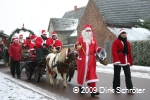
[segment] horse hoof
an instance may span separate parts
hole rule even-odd
[[[54,86],[54,84],[52,83],[49,84],[52,86]]]
[[[64,86],[65,90],[67,87],[68,86]]]
[[[71,82],[71,79],[69,79],[68,82]]]

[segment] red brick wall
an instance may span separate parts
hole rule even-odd
[[[86,8],[84,13],[81,19],[77,29],[78,35],[79,36],[80,36],[82,31],[84,28],[85,24],[87,24],[87,23],[91,25],[94,30],[94,34],[96,38],[98,45],[98,46],[103,47],[104,47],[104,41],[107,40],[112,40],[116,39],[116,36],[107,29],[104,19],[101,14],[96,5],[94,2],[94,0],[89,0],[89,1]]]

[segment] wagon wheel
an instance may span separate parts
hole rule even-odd
[[[25,69],[27,79],[30,80],[31,80],[32,74],[32,70],[28,65]]]
[[[36,82],[39,82],[40,81],[41,73],[41,72],[37,66],[34,71],[34,77]]]

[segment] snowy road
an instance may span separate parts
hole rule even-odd
[[[10,76],[6,75],[2,73],[0,73],[0,81],[1,79],[0,84],[0,100],[69,100],[66,98],[62,97],[50,92],[51,91],[47,91],[35,86],[36,85],[33,85],[29,83],[27,83],[15,78],[13,78]]]
[[[76,75],[72,81],[68,90],[63,91],[66,92],[66,93],[60,93],[60,91],[61,89],[57,91],[58,90],[54,91],[56,89],[52,87],[48,87],[51,89],[44,89],[39,86],[27,82],[19,79],[13,78],[10,76],[0,72],[0,81],[0,100],[68,100],[74,98],[72,99],[76,100],[75,97],[76,97],[83,100],[87,99],[86,97],[75,95],[77,94],[72,94],[72,92],[70,90],[72,87],[76,86]],[[101,81],[101,85],[99,86],[111,86],[111,83],[107,83],[104,77],[104,80],[102,76],[99,75],[104,75],[105,78],[106,76],[107,78],[107,80],[113,79],[111,78],[109,79],[110,76],[112,77],[112,75],[110,75],[111,74],[113,74],[113,65],[111,64],[104,66],[100,64],[99,65],[99,61],[97,64],[97,72],[100,72],[102,73],[100,74],[98,73],[99,77]],[[150,77],[150,67],[137,66],[133,65],[135,66],[131,67],[131,73],[132,77],[140,78],[139,79],[139,80],[144,79],[149,79],[145,81],[149,81]],[[135,84],[139,87],[146,88],[142,85],[141,85]],[[67,93],[69,89],[70,92],[70,96],[66,94]],[[107,97],[103,97],[104,94],[101,94],[101,99]],[[124,75],[123,71],[121,71],[121,75]],[[109,73],[108,75],[102,74],[103,73]],[[147,84],[144,82],[143,80],[143,84]],[[141,94],[145,96],[147,94]],[[140,97],[139,95],[139,97],[137,96],[139,99]],[[138,81],[137,78],[136,80]],[[68,97],[70,98],[65,98]],[[106,100],[108,99],[103,99]],[[117,100],[116,98],[115,100]],[[147,89],[146,90],[147,92]]]
[[[131,71],[131,75],[132,77],[143,78],[150,79],[150,66],[140,66],[132,65],[134,66],[130,67]],[[108,66],[101,65],[98,61],[97,64],[97,70],[96,68],[97,72],[108,73],[113,74],[113,65],[111,64],[106,65]],[[122,69],[121,70],[121,75],[124,75],[124,73]]]

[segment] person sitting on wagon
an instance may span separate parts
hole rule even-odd
[[[52,34],[52,42],[53,52],[60,52],[62,50],[62,46],[63,46],[61,41],[58,39],[56,31],[53,31]]]
[[[42,57],[42,59],[45,58],[45,56],[50,52],[47,50],[47,46],[48,47],[52,45],[52,41],[51,38],[47,38],[47,34],[45,30],[42,30],[41,32],[41,36],[36,38],[35,42],[36,48],[36,60],[39,61],[40,61]]]
[[[19,43],[23,46],[24,46],[25,40],[24,38],[23,40],[23,34],[20,34],[19,37]]]
[[[6,38],[2,37],[2,42],[5,47],[7,45],[7,41]]]
[[[26,36],[26,40],[24,46],[28,48],[35,47],[35,41],[37,36],[36,36],[32,33],[31,32],[27,38]]]
[[[34,44],[35,44],[35,43],[37,36],[35,34],[31,33],[29,35],[30,40],[31,38],[31,43]]]
[[[29,51],[29,58],[33,61],[34,61],[36,56],[36,52],[34,47],[30,47],[32,48],[29,48],[28,53]]]

